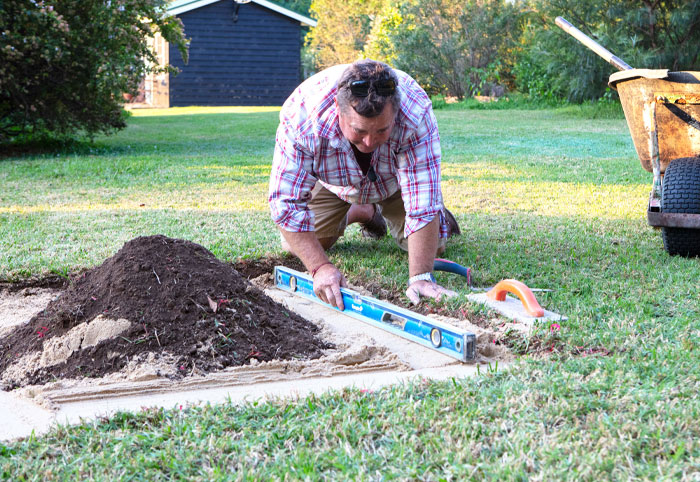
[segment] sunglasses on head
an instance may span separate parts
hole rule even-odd
[[[350,83],[350,89],[353,95],[357,97],[367,97],[371,88],[377,95],[384,97],[394,95],[396,88],[396,83],[393,79],[378,80],[372,83],[368,80],[357,80]]]

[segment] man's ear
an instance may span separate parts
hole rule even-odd
[[[336,96],[334,99],[334,101],[338,117],[339,116],[341,115],[341,109],[338,103],[337,98]]]

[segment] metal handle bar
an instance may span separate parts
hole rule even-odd
[[[561,16],[555,18],[555,24],[565,31],[616,68],[621,71],[634,69],[634,68],[613,54],[601,45],[592,39],[575,27]]]

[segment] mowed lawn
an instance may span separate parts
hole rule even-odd
[[[371,393],[349,390],[301,400],[221,406],[201,406],[127,414],[77,427],[58,427],[49,434],[0,446],[0,475],[13,479],[94,478],[295,479],[403,479],[458,480],[468,478],[559,480],[700,479],[700,365],[697,361],[700,329],[700,260],[669,257],[663,250],[660,233],[646,226],[645,211],[652,178],[638,162],[624,119],[593,119],[574,107],[546,110],[436,110],[443,147],[443,191],[446,203],[461,223],[464,235],[453,240],[444,256],[474,269],[475,285],[488,286],[508,277],[554,291],[537,295],[543,307],[569,316],[560,328],[541,325],[533,339],[512,341],[521,357],[508,370],[489,368],[476,378],[443,382],[420,381]],[[281,254],[278,235],[269,216],[266,200],[278,108],[189,108],[135,112],[126,130],[95,143],[46,155],[0,158],[0,280],[22,280],[54,274],[66,275],[97,265],[135,236],[160,233],[201,243],[224,261]],[[406,258],[388,239],[370,243],[353,227],[330,255],[352,280],[371,279],[390,290],[401,291],[408,274]],[[438,273],[438,281],[462,293],[463,283],[454,275]],[[453,301],[472,314],[484,310],[461,297]]]

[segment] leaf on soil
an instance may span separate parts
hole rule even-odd
[[[207,295],[208,302],[210,307],[213,311],[215,313],[217,312],[218,308],[218,304],[217,302]]]

